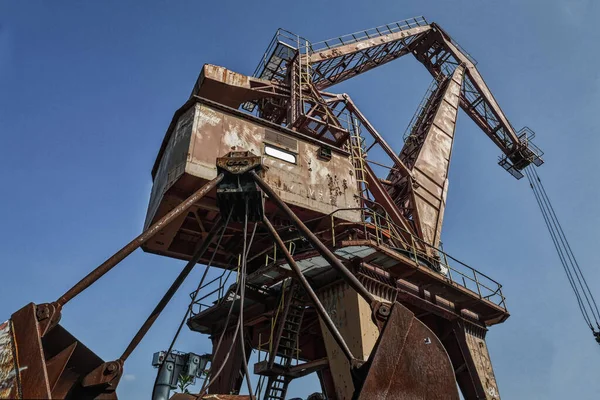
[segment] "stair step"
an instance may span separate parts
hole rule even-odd
[[[293,335],[289,336],[284,336],[283,333],[280,339],[280,340],[284,340],[289,341],[296,342],[296,338],[298,337],[297,332],[294,332]]]

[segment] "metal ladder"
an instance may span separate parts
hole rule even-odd
[[[292,105],[288,119],[288,125],[297,129],[304,128],[318,136],[325,136],[327,139],[337,141],[346,136],[346,131],[340,122],[313,83],[313,72],[312,67],[308,60],[308,45],[302,47],[299,43],[299,50],[292,62],[291,78],[292,82]]]
[[[278,368],[286,369],[290,367],[294,358],[298,358],[298,346],[299,334],[305,310],[305,308],[300,297],[299,288],[297,285],[293,284],[287,292],[287,300],[284,305],[284,313],[281,317],[275,337],[272,339],[273,343],[273,350],[270,355],[269,364],[271,368],[276,364]],[[284,400],[286,395],[288,386],[292,378],[284,375],[273,375],[268,377],[268,381],[265,391],[264,400]]]
[[[360,127],[357,121],[352,120],[351,125],[349,141],[348,141],[353,164],[354,166],[356,178],[359,188],[359,195],[362,199],[366,197],[368,190],[368,183],[366,179],[366,171],[365,167],[366,159],[366,151],[364,145],[364,137],[361,136],[360,131]]]
[[[291,93],[291,100],[292,104],[288,118],[288,126],[295,126],[302,122],[302,118],[305,113],[304,105],[305,107],[305,97],[304,92],[308,89],[311,82],[311,75],[310,66],[305,59],[303,63],[304,54],[300,49],[300,42],[298,42],[298,50],[295,56],[291,62],[291,72],[290,76],[292,92]]]

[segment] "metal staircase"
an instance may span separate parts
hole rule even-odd
[[[339,120],[334,114],[321,94],[316,88],[312,81],[313,72],[306,54],[299,52],[292,62],[291,71],[290,69],[291,105],[288,117],[288,126],[311,134],[323,140],[339,144],[346,140],[348,133],[342,126]]]
[[[274,317],[278,320],[275,322],[271,342],[269,358],[259,366],[260,370],[255,372],[268,378],[264,393],[263,400],[281,400],[285,399],[289,383],[293,378],[286,373],[291,366],[294,358],[298,358],[299,350],[298,346],[299,334],[305,310],[304,304],[300,287],[295,284],[295,282],[290,282],[288,290],[282,290],[281,298],[282,302],[281,314]]]

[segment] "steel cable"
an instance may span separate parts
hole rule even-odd
[[[206,266],[200,281],[183,318],[180,323],[176,332],[170,344],[166,353],[165,360],[166,361],[172,350],[184,325],[203,284],[210,269],[214,260],[216,254],[228,225],[232,214],[233,209],[229,214],[225,223],[221,229],[222,229],[216,244],[215,251],[214,250],[209,262]],[[155,380],[153,388],[152,398],[154,398],[154,394],[160,373],[162,369],[166,362],[164,361],[159,367]]]
[[[587,292],[583,287],[582,280],[576,269],[575,269],[573,260],[574,256],[568,250],[567,245],[568,243],[559,224],[555,214],[554,215],[550,209],[551,206],[546,196],[544,196],[540,187],[538,177],[537,183],[534,183],[537,187],[538,191],[541,195],[542,201],[545,204],[547,213],[555,229],[555,234],[562,245],[563,254],[566,254],[565,260],[570,268],[571,276],[575,275],[575,278],[572,278],[576,288],[581,288],[581,292],[579,294],[582,302],[581,294],[582,292],[585,299],[584,308],[586,311],[589,309],[597,325],[598,325],[598,320],[595,314]],[[588,314],[588,319],[590,322],[590,328],[592,328],[591,321]],[[535,182],[535,176],[532,175]],[[585,303],[587,303],[587,307],[586,309]]]
[[[598,307],[586,280],[576,259],[568,241],[567,240],[561,225],[557,218],[553,207],[537,173],[536,169],[532,169],[534,176],[538,182],[538,186],[542,191],[550,208],[551,214],[554,218],[559,229],[558,231],[564,240],[568,254],[572,262],[577,277],[581,279],[580,284],[581,286],[585,285],[584,294],[587,298],[589,294],[589,298],[588,303],[594,317],[597,326],[600,328],[599,319],[600,321],[600,314]],[[583,285],[581,285],[581,281],[583,281]]]
[[[245,212],[243,232],[243,247],[241,271],[241,279],[240,314],[239,318],[241,322],[239,325],[240,333],[239,332],[242,355],[242,360],[247,383],[249,396],[253,397],[253,392],[250,379],[246,355],[244,331],[244,319],[243,315],[244,309],[245,292],[247,269],[247,251],[249,251],[249,247],[247,242],[248,220],[248,210],[249,212],[248,198],[246,198],[245,205]],[[255,222],[252,236],[252,240],[256,231],[257,224]]]
[[[567,276],[570,285],[576,297],[578,304],[580,310],[584,319],[590,328],[592,328],[591,322],[584,308],[579,292],[576,287],[570,270],[567,265],[565,257],[557,239],[549,218],[539,195],[536,187],[531,183],[531,179],[526,169],[525,171],[531,187],[539,207],[542,213],[543,218],[551,237],[551,239],[554,245],[560,260],[562,266]]]
[[[564,232],[539,177],[533,167],[529,166],[524,170],[541,212],[562,265],[578,303],[579,308],[586,323],[593,332],[597,339],[599,334],[594,327],[592,323],[592,318],[600,331],[600,326],[599,322],[600,316],[596,302],[579,265],[576,259]]]
[[[529,171],[531,177],[534,185],[537,189],[546,207],[546,212],[555,229],[554,233],[562,245],[563,254],[566,254],[565,260],[566,264],[570,271],[572,280],[580,298],[590,324],[590,328],[593,329],[590,316],[589,318],[588,309],[597,326],[600,327],[598,321],[599,317],[597,308],[591,292],[583,275],[581,270],[576,263],[576,260],[560,224],[554,212],[546,192],[541,184],[539,177],[535,171]],[[585,298],[585,303],[582,299]],[[572,277],[574,273],[575,278]],[[585,305],[587,302],[587,308]]]
[[[223,370],[236,342],[237,337],[240,330],[241,318],[244,314],[240,313],[230,346],[220,367],[214,375],[212,373],[212,363],[202,387],[199,393],[199,398],[202,398],[215,380],[219,376]],[[243,298],[240,293],[242,285],[241,284],[241,265],[238,273],[240,276],[232,302],[229,308],[227,316],[218,342],[213,352],[213,356],[217,354],[222,343],[227,326],[228,326],[232,311],[237,299],[239,292],[241,305],[243,305],[242,300]],[[246,253],[244,252],[246,258],[254,240],[257,224],[255,224]],[[251,391],[249,395],[253,395]],[[249,382],[249,375],[247,378]],[[246,371],[247,369],[247,363],[246,365]],[[243,336],[241,340],[243,341]]]

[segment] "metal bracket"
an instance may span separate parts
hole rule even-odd
[[[248,205],[248,220],[256,222],[262,220],[264,213],[264,202],[262,194],[256,183],[248,173],[262,169],[262,158],[249,151],[232,151],[225,156],[217,158],[217,171],[225,176],[217,187],[217,202],[222,215],[231,215],[230,220],[234,222],[242,222],[246,214],[246,202]]]
[[[40,337],[42,337],[59,323],[61,318],[61,312],[62,308],[61,305],[56,302],[46,303],[36,305],[36,318],[38,322],[38,329]]]
[[[372,315],[372,320],[377,326],[380,332],[382,331],[390,315],[391,311],[391,304],[386,303],[376,300],[371,303]]]
[[[86,388],[91,387],[103,387],[104,392],[115,392],[123,372],[123,360],[114,360],[116,361],[105,362],[96,368],[83,378],[81,385]]]
[[[218,171],[236,175],[240,175],[254,169],[260,169],[262,166],[262,158],[253,154],[251,151],[233,151],[222,157],[217,158],[216,163],[217,169]]]

